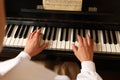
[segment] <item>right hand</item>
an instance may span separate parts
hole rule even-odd
[[[87,38],[82,37],[78,35],[77,37],[78,41],[78,47],[74,45],[76,44],[72,44],[72,48],[75,55],[79,60],[79,61],[83,62],[84,61],[93,61],[94,47],[94,43],[92,39],[91,40],[88,34],[86,37]]]

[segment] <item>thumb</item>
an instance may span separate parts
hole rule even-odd
[[[40,52],[43,51],[47,46],[48,48],[49,43],[48,42],[44,43],[44,44],[40,46]]]
[[[77,53],[77,48],[74,43],[73,45],[72,43],[72,49],[74,53]]]

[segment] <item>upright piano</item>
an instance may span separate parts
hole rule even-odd
[[[76,35],[78,34],[84,37],[85,37],[86,34],[89,34],[92,39],[93,37],[95,46],[94,49],[94,60],[99,67],[105,68],[105,66],[107,66],[106,68],[108,68],[112,66],[116,67],[120,67],[119,63],[120,59],[120,8],[119,10],[120,4],[119,6],[120,2],[119,0],[112,1],[114,0],[83,0],[82,7],[82,11],[74,11],[54,10],[45,10],[43,7],[42,0],[5,0],[6,20],[6,24],[5,26],[6,32],[3,45],[4,45],[4,47],[2,53],[0,54],[0,58],[2,59],[6,59],[15,57],[19,52],[23,50],[27,37],[27,35],[37,29],[41,29],[42,33],[44,34],[43,37],[43,41],[49,41],[50,43],[49,47],[42,52],[42,53],[38,55],[33,59],[39,59],[43,57],[43,56],[48,58],[51,57],[50,59],[58,58],[61,60],[76,60],[76,59],[71,48],[71,44],[73,41],[76,45],[77,43]],[[93,10],[88,10],[93,7]]]

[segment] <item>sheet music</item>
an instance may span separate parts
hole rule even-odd
[[[43,5],[44,9],[57,10],[66,10],[77,11],[81,11],[82,9],[82,0],[43,0]]]

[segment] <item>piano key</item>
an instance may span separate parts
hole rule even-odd
[[[23,36],[24,38],[28,38],[27,37],[29,31],[30,25],[25,26],[27,27],[24,35]]]
[[[11,36],[11,41],[9,45],[10,46],[12,47],[14,44],[15,40],[14,36],[17,30],[18,26],[16,24],[15,26],[12,33],[14,34]]]
[[[95,40],[95,30],[93,30],[93,34],[94,46],[94,51],[97,52],[97,48],[98,50]]]
[[[6,28],[6,30],[5,34],[7,34],[9,29],[11,25],[9,23]]]
[[[81,31],[82,30],[78,29],[78,35],[81,35]]]
[[[53,28],[51,26],[50,29],[48,36],[48,40],[50,40]]]
[[[100,36],[101,36],[100,31],[101,30],[95,30],[95,33],[98,33],[95,35],[99,36],[97,39],[98,42],[96,43],[98,53],[99,52],[103,51],[102,50],[102,46]],[[98,41],[98,40],[99,40],[100,41]]]
[[[14,38],[17,38],[19,35],[20,29],[21,31],[21,25],[18,25],[17,31],[16,32]]]
[[[12,25],[8,33],[9,37],[8,35],[5,45],[8,46],[10,46],[11,37],[14,35],[14,31],[13,33],[14,29],[13,31],[14,27]],[[10,32],[12,33],[9,33]]]
[[[95,30],[95,39],[96,43],[99,43],[98,36],[98,32],[99,31]]]
[[[22,37],[19,37],[19,41],[18,45],[19,47],[23,47],[23,42],[24,44],[23,40],[24,42],[24,35],[27,28],[27,26],[23,26],[24,28],[23,32],[21,29],[22,34],[20,36]]]
[[[91,28],[90,30],[90,38],[94,39],[93,38],[93,33]]]
[[[11,25],[11,27],[7,35],[7,37],[10,37],[14,28],[15,25],[13,25],[15,24]]]
[[[29,28],[27,36],[28,36],[28,34],[32,32],[34,27],[35,26],[30,26],[30,28]],[[23,46],[25,46],[26,45],[27,37],[23,39]]]
[[[57,45],[58,39],[59,35],[58,37],[59,29],[60,28],[55,28],[55,30],[54,30],[56,33],[56,35],[53,35],[53,39],[55,36],[55,40],[54,38],[53,41],[54,44],[52,44],[52,48],[55,49],[57,49]],[[55,33],[54,32],[54,34],[55,34]]]
[[[110,43],[111,47],[111,50],[113,53],[116,52],[116,44],[115,46],[112,34],[112,31],[110,31],[111,41],[111,45]]]
[[[62,26],[61,31],[61,35],[60,33],[61,37],[60,35],[60,41],[64,40],[63,39],[63,35],[64,29]]]
[[[73,41],[73,29],[71,29],[71,33],[70,42],[70,50],[72,50],[72,48],[71,44],[75,43]]]
[[[111,47],[108,40],[108,33],[106,29],[105,32],[106,40],[107,44],[106,42],[107,51],[108,53],[111,52]]]
[[[46,27],[45,32],[43,36],[43,40],[45,40],[47,33],[48,27]]]
[[[34,26],[32,33],[33,32],[37,29],[37,26]]]
[[[66,50],[70,50],[70,45],[71,45],[70,41],[71,37],[71,29],[69,27],[68,32],[68,36],[67,34],[68,38],[68,41],[67,39],[65,48]]]
[[[55,40],[57,31],[57,28],[55,26],[54,31],[53,40]]]
[[[63,31],[63,38],[61,42],[61,49],[64,50],[66,46],[65,37],[66,39],[66,28],[64,28]]]
[[[74,42],[76,46],[78,46],[78,42],[77,37],[78,33],[78,29],[74,29],[76,30],[75,38],[75,42]]]
[[[86,37],[86,33],[84,28],[82,31],[83,31],[83,37]]]
[[[107,30],[107,35],[109,44],[113,44],[110,42],[112,42],[110,32],[110,30]]]
[[[106,44],[106,37],[105,30],[102,30],[102,32],[104,44]]]
[[[77,29],[73,28],[73,42],[77,41],[76,40],[76,30]]]
[[[104,32],[101,30],[99,32],[100,36],[101,46],[101,50],[102,52],[106,52],[107,51],[106,44],[104,44],[104,39],[102,38],[104,38],[102,33]]]
[[[60,49],[61,44],[60,40],[61,34],[61,28],[59,28],[58,34],[57,45],[57,49]]]
[[[18,25],[17,32],[16,30],[15,37],[15,41],[13,46],[16,47],[20,47],[18,46],[19,40],[19,36],[22,29],[22,25]]]
[[[112,36],[114,45],[115,44],[117,44],[117,40],[116,35],[114,30],[112,30]]]
[[[20,32],[19,38],[22,38],[24,31],[24,30],[26,27],[26,25],[21,26],[21,28],[22,28]]]
[[[68,38],[69,30],[70,29],[66,28],[66,34],[65,41],[68,41]]]
[[[115,31],[116,38],[117,42],[116,47],[117,53],[120,53],[120,40],[119,31]]]
[[[53,49],[53,43],[54,45],[53,40],[53,35],[57,33],[54,33],[55,28],[52,28],[51,32],[51,36],[49,41],[50,45],[49,43],[49,48]]]

